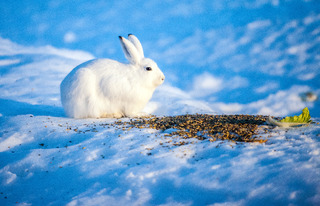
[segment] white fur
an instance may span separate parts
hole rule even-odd
[[[126,64],[109,59],[97,59],[86,62],[73,69],[65,78],[60,85],[61,101],[67,116],[75,118],[92,118],[115,117],[117,118],[125,116],[130,117],[139,116],[141,111],[150,99],[156,87],[162,84],[165,77],[154,61],[144,57],[143,50],[141,44],[137,38],[130,34],[128,40],[122,37],[119,37],[122,47],[126,57],[130,63]],[[152,67],[151,71],[146,70],[147,67]]]

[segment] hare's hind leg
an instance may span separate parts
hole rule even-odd
[[[74,111],[76,119],[77,118],[97,118],[101,116],[101,105],[97,92],[98,91],[97,87],[96,76],[89,70],[82,70],[78,75],[77,82],[76,80],[73,84],[73,90],[72,94],[75,96],[72,98],[72,103],[74,107]]]

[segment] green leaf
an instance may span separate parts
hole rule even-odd
[[[302,111],[302,112],[303,113],[298,116],[288,117],[283,118],[285,119],[280,120],[280,122],[297,123],[307,123],[311,121],[311,117],[309,111],[307,107],[305,107]]]

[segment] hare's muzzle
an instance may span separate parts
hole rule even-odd
[[[165,78],[165,76],[163,75],[161,75],[160,80],[161,84],[164,82]]]

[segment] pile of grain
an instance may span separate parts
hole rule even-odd
[[[228,140],[240,142],[258,142],[262,143],[268,141],[265,139],[261,139],[258,135],[258,131],[259,125],[264,125],[268,116],[254,115],[219,115],[197,114],[187,114],[187,115],[159,117],[153,116],[147,118],[133,119],[128,122],[118,121],[115,124],[124,126],[129,130],[132,128],[150,128],[163,131],[165,136],[178,136],[185,139],[194,138],[201,140],[208,139],[211,141],[216,141],[217,139],[224,140]]]

